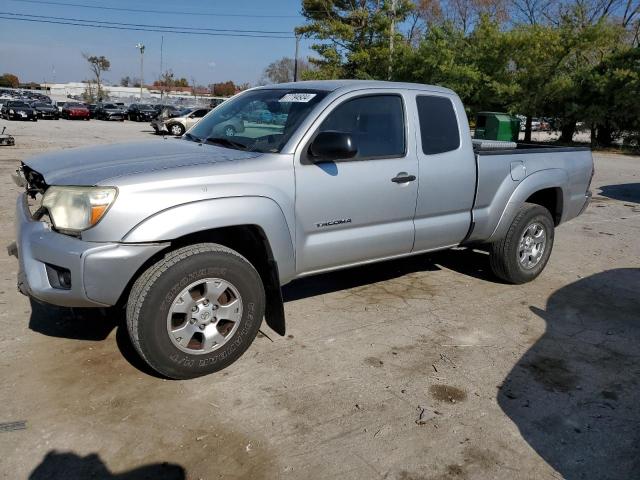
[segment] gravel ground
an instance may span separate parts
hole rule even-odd
[[[0,254],[0,476],[5,479],[93,478],[124,479],[302,478],[307,479],[480,479],[549,478],[640,479],[640,414],[638,410],[640,362],[640,158],[631,156],[595,155],[594,202],[584,215],[558,229],[554,251],[546,271],[535,282],[520,286],[502,285],[489,274],[486,254],[470,250],[449,251],[319,276],[296,282],[285,289],[288,335],[282,339],[267,329],[238,362],[219,374],[188,381],[168,381],[155,377],[137,359],[127,339],[121,315],[113,311],[53,309],[32,302],[15,291],[16,259]],[[59,120],[24,124],[2,121],[16,137],[17,147],[0,147],[0,244],[12,242],[16,189],[9,177],[20,159],[48,150],[145,138],[158,141],[147,124]]]

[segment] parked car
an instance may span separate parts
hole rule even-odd
[[[193,109],[188,109],[180,116],[171,118],[163,122],[164,128],[159,127],[159,133],[165,131],[175,136],[180,136],[184,134],[186,130],[187,130],[193,126],[211,110],[208,108],[195,108]]]
[[[95,116],[96,119],[110,121],[108,120],[124,121],[125,117],[125,113],[116,105],[112,103],[99,103],[96,105]]]
[[[158,113],[153,105],[147,104],[143,104],[135,103],[130,105],[127,111],[127,115],[129,120],[134,121],[151,121]]]
[[[282,84],[247,90],[224,103],[192,127],[181,139],[100,146],[49,153],[23,161],[18,182],[26,189],[17,200],[17,248],[10,249],[19,256],[19,290],[49,304],[71,307],[99,307],[126,304],[126,324],[135,349],[148,364],[167,378],[192,378],[223,369],[239,358],[256,336],[263,320],[279,334],[286,334],[281,285],[309,275],[448,248],[484,244],[490,252],[490,266],[496,276],[515,285],[531,281],[542,272],[552,252],[555,227],[581,214],[589,204],[593,162],[589,148],[515,146],[509,142],[472,141],[464,107],[458,96],[449,89],[424,85],[366,81],[320,81]],[[287,114],[285,126],[252,127],[245,135],[226,137],[219,133],[230,118],[253,114],[254,105],[266,105],[273,114]],[[27,194],[36,197],[30,210]]]
[[[65,102],[62,106],[61,117],[67,119],[78,119],[90,120],[90,112],[86,105],[82,103],[76,102]]]
[[[30,105],[23,101],[12,100],[3,104],[3,105],[0,111],[2,118],[9,120],[24,120],[37,121],[37,115],[36,110],[31,107]]]
[[[154,130],[156,134],[168,134],[167,123],[169,119],[181,117],[185,117],[191,113],[195,110],[191,108],[176,109],[173,107],[172,109],[168,108],[162,109],[159,114],[157,114],[150,124]]]
[[[96,104],[88,104],[87,107],[89,110],[90,114],[90,118],[95,118],[95,114],[97,106]]]
[[[36,111],[38,118],[45,119],[50,119],[59,120],[60,113],[56,107],[48,103],[36,101],[31,104],[32,108]]]

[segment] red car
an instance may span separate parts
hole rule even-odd
[[[90,120],[90,112],[87,106],[81,103],[77,102],[65,102],[62,107],[61,114],[62,118],[70,119],[81,118],[79,119]]]

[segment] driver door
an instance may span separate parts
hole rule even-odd
[[[411,251],[414,239],[414,227],[413,220],[416,206],[418,166],[413,132],[406,119],[406,100],[401,93],[376,89],[373,93],[354,92],[340,99],[319,118],[317,125],[303,141],[295,165],[296,197],[296,265],[298,276],[374,260],[406,254]],[[316,135],[323,131],[338,131],[350,134],[358,150],[356,157],[345,160],[323,162],[308,158],[308,149]]]

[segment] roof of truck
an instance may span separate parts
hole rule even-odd
[[[284,83],[272,85],[267,85],[260,88],[297,89],[304,89],[330,91],[341,89],[386,88],[395,88],[415,90],[426,90],[436,92],[451,94],[456,94],[453,90],[446,88],[437,86],[414,83],[381,81],[373,80],[318,80],[316,81],[305,81]]]

